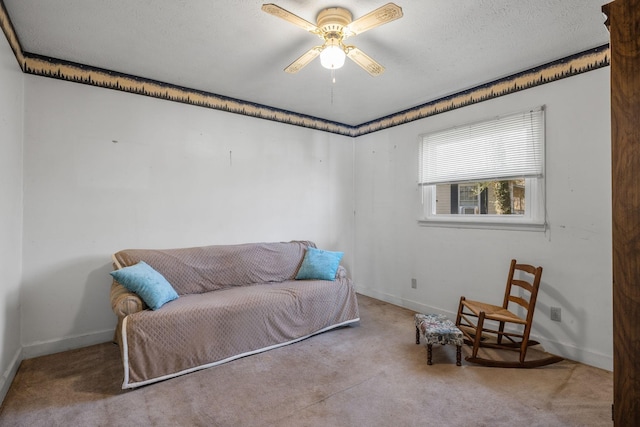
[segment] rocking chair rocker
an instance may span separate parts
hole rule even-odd
[[[517,264],[515,258],[511,263],[502,307],[481,302],[468,300],[463,295],[460,300],[456,321],[456,326],[462,331],[467,344],[473,345],[472,354],[464,359],[469,362],[491,367],[522,368],[533,368],[543,366],[562,361],[561,357],[553,355],[540,359],[526,360],[527,348],[540,343],[529,338],[542,271],[542,267],[536,267],[525,264]],[[519,361],[495,360],[478,356],[479,347],[486,347],[510,350],[519,352]],[[526,274],[534,277],[532,282],[519,277],[514,278],[516,271],[522,276]],[[516,306],[524,315],[520,316],[509,310],[511,304]]]

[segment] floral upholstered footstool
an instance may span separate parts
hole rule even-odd
[[[432,344],[439,344],[443,345],[448,344],[456,345],[456,365],[461,367],[461,347],[463,343],[463,334],[457,326],[444,315],[434,314],[423,314],[415,313],[416,344],[420,344],[420,335],[424,337],[427,348],[427,364],[432,366]]]

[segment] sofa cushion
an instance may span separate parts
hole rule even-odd
[[[356,295],[351,280],[342,279],[330,282],[318,280],[299,281],[293,280],[231,288],[200,294],[185,295],[157,311],[147,310],[132,314],[123,319],[122,335],[125,376],[123,388],[132,388],[218,364],[294,342],[320,332],[358,321],[359,317]]]
[[[296,276],[296,280],[305,280],[309,279],[316,280],[328,280],[333,281],[335,279],[339,264],[343,256],[343,252],[335,252],[309,247],[306,252],[301,266]]]
[[[166,303],[175,299],[179,296],[169,282],[159,273],[143,261],[141,261],[134,265],[111,272],[115,280],[131,291],[139,295],[146,304],[153,310],[157,310]]]

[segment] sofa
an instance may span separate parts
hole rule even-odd
[[[354,286],[340,262],[343,253],[319,250],[311,241],[286,242],[256,243],[169,249],[131,249],[119,251],[112,256],[114,268],[110,296],[112,308],[118,320],[114,338],[120,347],[124,372],[123,389],[134,388],[181,375],[296,342],[316,334],[360,321]],[[158,295],[148,295],[162,289],[158,303]]]

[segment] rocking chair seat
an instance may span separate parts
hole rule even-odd
[[[485,319],[493,320],[501,322],[508,322],[526,325],[526,320],[519,317],[503,307],[489,304],[477,301],[468,300],[464,299],[461,303],[475,315],[479,316],[481,312],[485,312]]]

